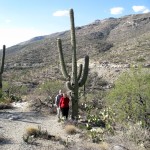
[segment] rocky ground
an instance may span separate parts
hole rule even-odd
[[[84,144],[85,149],[88,148],[95,146],[91,149],[97,149],[97,145],[88,143],[88,141],[85,142],[82,137],[82,131],[78,131],[77,133],[73,135],[69,135],[65,132],[64,125],[63,123],[59,122],[58,122],[56,115],[42,115],[36,112],[31,111],[27,111],[26,107],[28,103],[24,102],[26,103],[14,104],[15,108],[14,109],[10,109],[0,110],[0,134],[1,138],[4,137],[4,138],[5,139],[0,141],[0,149],[3,150],[35,150],[33,149],[40,150],[49,150],[78,149],[84,149],[83,146]],[[47,130],[50,135],[54,135],[61,138],[63,140],[61,141],[54,141],[43,139],[38,139],[34,141],[30,144],[25,143],[23,140],[23,136],[25,132],[28,127],[41,127],[41,129],[46,131]]]
[[[92,142],[85,132],[87,131],[79,129],[76,130],[76,134],[67,134],[65,128],[66,124],[70,123],[71,121],[69,120],[65,122],[58,122],[58,120],[56,114],[46,114],[44,115],[35,111],[31,111],[29,108],[29,103],[27,102],[21,102],[23,103],[16,102],[18,103],[13,103],[13,109],[6,109],[0,110],[0,150],[147,150],[144,148],[135,147],[133,143],[128,141],[126,137],[122,138],[121,136],[116,135],[116,137],[107,137],[107,142],[102,142],[98,144]],[[34,138],[30,140],[30,143],[26,143],[23,139],[23,135],[24,136],[26,132],[28,127],[38,128],[39,127],[43,131],[47,131],[49,135],[55,136],[57,140],[46,139],[40,138]]]

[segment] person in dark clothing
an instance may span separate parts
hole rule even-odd
[[[62,116],[66,118],[67,119],[68,119],[69,105],[69,103],[70,99],[68,98],[66,93],[63,93],[63,96],[61,97],[59,105],[62,113]]]
[[[59,94],[55,97],[55,104],[57,111],[57,116],[59,120],[61,116],[60,111],[60,107],[59,106],[60,100],[63,95],[61,90],[59,90]]]

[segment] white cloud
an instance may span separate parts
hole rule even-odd
[[[61,11],[57,11],[53,13],[53,16],[61,17],[64,16],[69,16],[69,11],[67,10],[59,10]]]
[[[143,12],[143,13],[147,13],[150,12],[150,10],[149,9],[145,9]]]
[[[9,47],[12,46],[21,42],[23,42],[32,38],[36,36],[44,35],[45,34],[41,32],[36,30],[33,28],[0,28],[0,49],[2,49],[2,46],[5,45],[7,46],[5,47]]]
[[[122,14],[122,13],[124,9],[125,8],[119,7],[115,7],[110,9],[110,13],[114,15]]]
[[[147,7],[143,6],[132,6],[132,8],[135,12],[139,12],[146,13],[150,12],[150,11]]]

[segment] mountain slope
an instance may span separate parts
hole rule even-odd
[[[113,83],[120,73],[128,69],[131,64],[136,66],[140,64],[146,67],[150,67],[150,13],[142,14],[125,16],[121,18],[110,18],[102,20],[97,20],[90,24],[80,27],[76,27],[77,49],[77,56],[78,62],[81,62],[83,57],[87,54],[90,56],[90,73],[97,72],[100,78],[105,80],[110,83]],[[64,57],[70,71],[69,65],[71,58],[70,33],[70,31],[64,31],[44,36],[36,37],[30,40],[11,47],[7,49],[6,54],[5,69],[4,76],[4,80],[14,81],[26,83],[29,83],[29,86],[34,87],[45,80],[50,79],[62,79],[62,75],[60,71],[58,50],[57,49],[57,38],[61,38],[62,40],[63,51],[65,55]]]
[[[107,61],[118,62],[118,56],[124,62],[128,63],[132,62],[136,62],[136,58],[143,57],[143,60],[148,61],[148,57],[150,49],[150,44],[149,40],[150,36],[150,13],[145,14],[131,15],[120,18],[110,18],[103,20],[97,20],[90,24],[80,27],[76,27],[77,48],[77,52],[78,58],[84,57],[85,54],[88,54],[92,58],[99,58],[99,61]],[[14,46],[7,49],[6,58],[6,62],[9,66],[13,66],[15,63],[15,66],[19,65],[23,65],[30,66],[37,64],[52,64],[50,63],[56,64],[58,61],[58,56],[56,39],[61,37],[64,51],[65,55],[66,53],[67,60],[65,61],[69,61],[70,52],[70,31],[63,31],[65,32],[56,33],[49,35],[36,37],[28,41],[19,44]]]

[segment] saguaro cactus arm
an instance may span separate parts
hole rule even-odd
[[[82,77],[79,82],[79,87],[82,87],[85,83],[87,79],[88,73],[89,61],[89,57],[87,54],[85,57],[85,61],[83,73]]]
[[[77,79],[79,81],[82,74],[82,70],[83,66],[81,63],[79,66],[79,69]]]
[[[67,88],[72,91],[74,90],[74,87],[72,86],[70,81],[67,81],[66,84]]]
[[[64,58],[63,52],[62,49],[62,44],[61,39],[58,38],[57,41],[57,45],[59,52],[60,61],[61,65],[61,69],[64,77],[67,78],[69,78],[69,76],[67,72],[65,63]]]
[[[6,46],[4,44],[3,46],[3,53],[1,66],[0,74],[2,74],[4,69],[4,65],[5,55]]]

